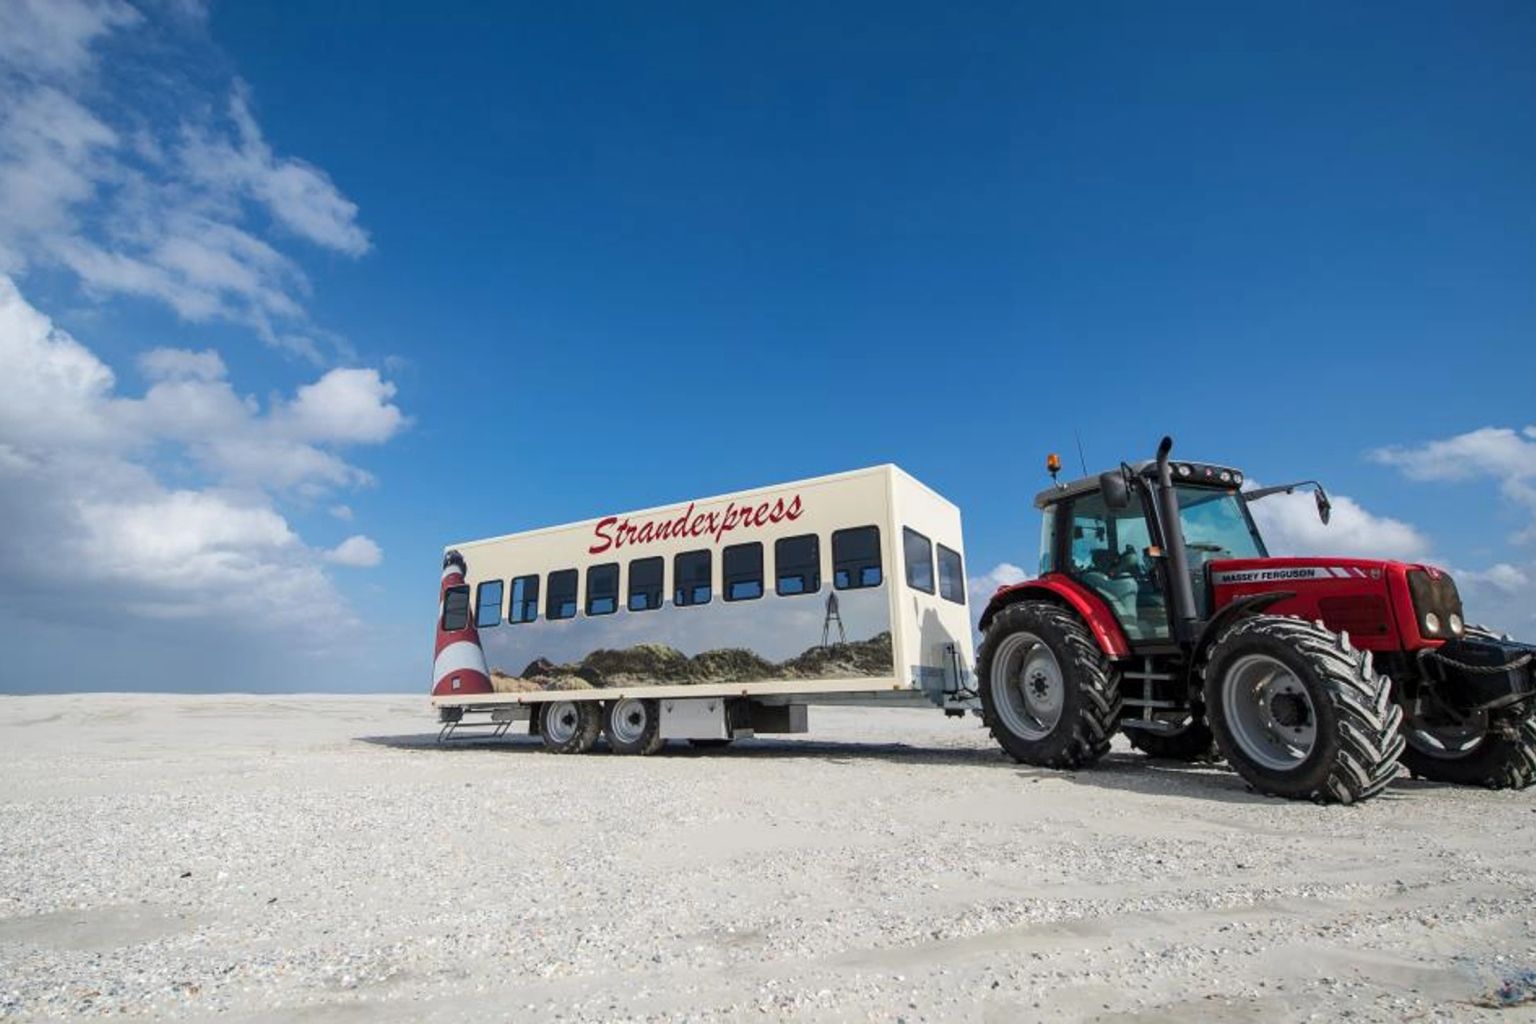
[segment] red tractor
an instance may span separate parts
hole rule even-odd
[[[1154,757],[1191,761],[1226,759],[1256,791],[1279,796],[1345,804],[1377,794],[1396,776],[1400,760],[1416,777],[1515,790],[1536,783],[1536,648],[1463,623],[1461,600],[1450,576],[1430,566],[1392,561],[1333,557],[1271,558],[1248,506],[1272,494],[1312,487],[1323,523],[1331,511],[1324,489],[1314,481],[1243,492],[1243,473],[1229,467],[1171,460],[1172,440],[1164,437],[1154,460],[1052,487],[1035,498],[1044,515],[1039,578],[997,590],[982,615],[977,674],[985,722],[1004,749],[1019,762],[1072,769],[1098,760],[1122,728],[1132,746]]]

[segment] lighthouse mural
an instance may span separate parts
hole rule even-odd
[[[470,607],[470,589],[465,580],[466,564],[459,551],[449,551],[444,558],[440,595],[435,651],[432,696],[494,693],[477,629]]]

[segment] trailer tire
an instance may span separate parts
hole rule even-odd
[[[1042,601],[1023,601],[1003,608],[990,622],[978,656],[978,675],[983,721],[1004,751],[1017,762],[1052,768],[1071,769],[1094,763],[1108,750],[1121,710],[1119,675],[1078,616],[1058,605]]]
[[[1124,731],[1131,747],[1153,758],[1188,763],[1214,763],[1222,759],[1209,724],[1202,718],[1196,718],[1179,731],[1171,733],[1156,733],[1143,729],[1126,728]]]
[[[666,743],[660,733],[660,705],[655,699],[622,698],[605,704],[604,729],[610,748],[618,754],[647,756],[660,750]]]
[[[1375,672],[1370,655],[1351,646],[1346,635],[1297,618],[1257,614],[1234,623],[1211,647],[1204,673],[1206,714],[1220,750],[1235,770],[1259,793],[1322,803],[1352,803],[1380,793],[1395,777],[1405,740],[1399,732],[1403,711],[1392,699],[1390,679]]]
[[[558,701],[537,705],[537,726],[544,748],[552,753],[571,754],[587,753],[593,747],[602,728],[603,718],[599,705],[594,701]]]
[[[1529,710],[1514,726],[1514,737],[1488,732],[1471,748],[1451,754],[1435,750],[1434,742],[1421,736],[1426,729],[1411,722],[1404,729],[1408,742],[1402,754],[1402,762],[1414,776],[1436,781],[1498,789],[1522,790],[1536,783],[1536,711]]]

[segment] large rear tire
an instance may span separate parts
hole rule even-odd
[[[554,753],[571,754],[586,753],[593,747],[601,730],[603,718],[600,707],[596,701],[557,701],[538,705],[538,730],[545,749]]]
[[[1524,789],[1536,782],[1536,711],[1531,711],[1513,726],[1513,737],[1489,728],[1485,720],[1470,730],[1433,726],[1413,720],[1403,727],[1407,743],[1402,755],[1402,762],[1412,775],[1435,781],[1497,789]]]
[[[1399,731],[1403,710],[1392,701],[1390,680],[1375,673],[1369,654],[1352,648],[1346,636],[1296,618],[1262,615],[1244,619],[1229,628],[1212,646],[1204,675],[1206,714],[1220,751],[1237,772],[1259,793],[1322,803],[1352,803],[1380,793],[1395,776],[1404,741]]]
[[[1091,764],[1107,752],[1120,715],[1119,676],[1077,615],[1049,602],[1025,601],[1004,608],[991,621],[977,658],[983,720],[1004,751],[1018,762],[1046,767],[1071,769]]]
[[[1125,733],[1131,746],[1153,758],[1190,763],[1207,763],[1219,761],[1221,756],[1209,725],[1202,717],[1190,721],[1184,728],[1172,733],[1157,733],[1142,729],[1125,728]]]

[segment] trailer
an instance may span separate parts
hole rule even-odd
[[[957,715],[980,708],[973,684],[973,631],[968,604],[959,508],[894,465],[880,466],[454,545],[445,548],[431,700],[442,724],[440,738],[505,732],[521,722],[554,753],[584,753],[603,736],[614,753],[651,754],[675,738],[706,747],[757,734],[805,732],[810,705],[925,706]]]

